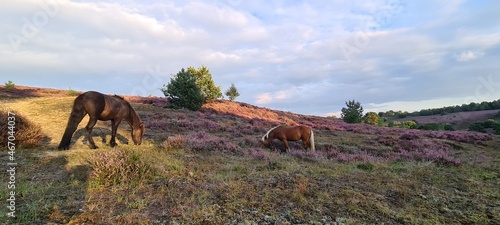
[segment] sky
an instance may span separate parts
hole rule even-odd
[[[160,90],[181,68],[207,66],[210,70],[214,81],[225,92],[233,82],[241,95],[235,100],[263,107],[309,115],[327,116],[338,115],[345,102],[353,99],[361,103],[366,112],[394,110],[409,111],[500,99],[500,1],[430,0],[415,1],[395,0],[317,0],[313,1],[285,0],[266,1],[262,0],[174,0],[170,1],[150,0],[89,0],[21,0],[0,3],[0,82],[11,80],[18,85],[22,85],[83,91],[94,90],[110,94],[152,96],[164,96]]]

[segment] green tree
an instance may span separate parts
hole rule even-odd
[[[417,127],[417,123],[414,121],[403,121],[405,122],[401,123],[400,127],[403,128],[412,129],[416,129]]]
[[[366,113],[363,119],[363,122],[369,124],[374,125],[378,125],[379,123],[379,118],[380,118],[378,114],[374,112],[370,112]]]
[[[198,85],[205,100],[213,100],[224,97],[223,96],[221,90],[221,86],[216,86],[212,78],[212,74],[211,73],[207,67],[202,65],[202,66],[197,69],[193,67],[192,66],[187,68],[187,71],[191,73],[196,79],[196,84]]]
[[[9,80],[8,82],[5,82],[5,86],[3,87],[10,89],[16,88],[15,87],[15,83],[14,85],[13,81]]]
[[[342,120],[348,123],[358,123],[362,122],[363,112],[363,107],[362,107],[360,102],[357,102],[354,100],[346,102],[345,103],[347,107],[343,107],[341,111],[341,116]]]
[[[237,98],[236,97],[240,96],[240,95],[237,89],[234,85],[233,82],[228,90],[226,90],[225,95],[230,99],[228,100],[233,101]]]
[[[196,84],[196,80],[194,76],[188,71],[187,72],[183,67],[171,80],[169,84],[164,86],[161,90],[164,94],[169,100],[170,106],[173,108],[186,108],[190,110],[195,111],[200,109],[204,101],[204,97],[200,90],[199,86]]]

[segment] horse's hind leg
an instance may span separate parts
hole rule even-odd
[[[95,125],[97,121],[97,119],[93,117],[90,117],[88,124],[86,125],[87,137],[90,144],[90,148],[92,149],[96,149],[98,148],[95,143],[91,135],[92,130]]]
[[[309,140],[305,139],[307,140],[302,140],[303,146],[305,150],[307,150],[309,145]]]
[[[283,152],[288,152],[290,148],[289,147],[287,139],[286,138],[282,140],[285,146],[285,151]]]

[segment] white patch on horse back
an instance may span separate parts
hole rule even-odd
[[[270,134],[270,132],[280,126],[282,125],[278,125],[278,126],[272,128],[268,131],[267,132],[262,138],[262,141],[266,141],[264,140],[267,139],[269,134]]]

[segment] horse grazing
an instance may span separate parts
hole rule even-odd
[[[132,138],[135,145],[140,145],[142,141],[142,137],[145,130],[143,123],[128,101],[119,96],[110,96],[94,91],[88,91],[78,96],[74,101],[73,107],[64,133],[61,141],[58,147],[59,150],[65,150],[69,149],[71,139],[79,124],[84,117],[88,114],[90,118],[88,123],[85,128],[88,140],[92,149],[96,149],[97,148],[91,136],[92,130],[98,120],[105,121],[111,120],[112,134],[110,144],[113,147],[117,145],[115,139],[118,126],[123,119],[128,122],[132,129]]]
[[[295,141],[302,140],[303,146],[306,151],[309,146],[312,152],[316,151],[315,150],[314,139],[314,133],[311,127],[301,125],[295,126],[286,126],[279,125],[269,130],[262,138],[263,145],[268,146],[271,140],[277,139],[281,140],[284,144],[286,148],[286,151],[289,150],[288,141]]]

